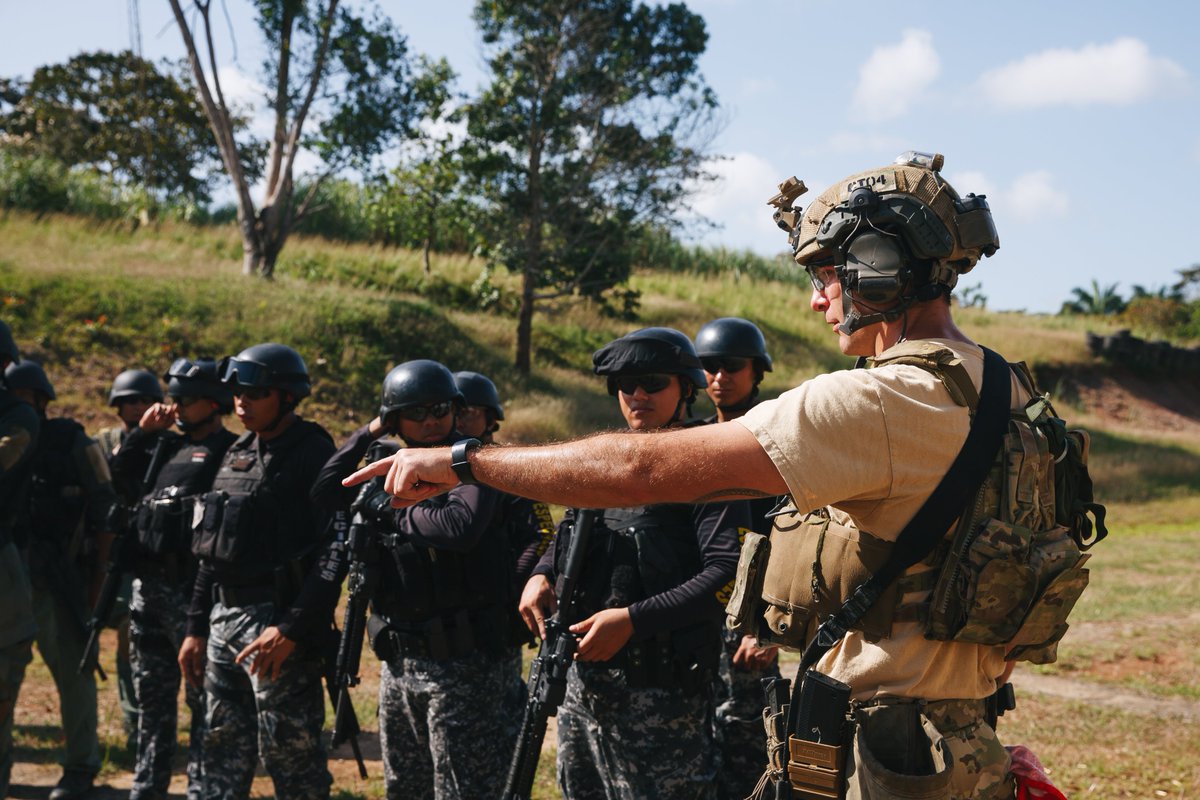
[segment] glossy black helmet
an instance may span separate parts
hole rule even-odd
[[[7,366],[4,372],[5,381],[9,390],[29,389],[43,393],[51,400],[56,400],[56,394],[54,388],[40,364],[29,359],[11,363]]]
[[[150,397],[159,402],[163,400],[164,394],[158,379],[152,372],[142,369],[131,369],[124,371],[117,375],[113,382],[108,401],[110,406],[115,406],[121,398],[141,396]]]
[[[218,403],[221,413],[230,413],[233,408],[233,396],[232,389],[221,381],[217,362],[210,358],[189,359],[180,357],[174,361],[163,377],[167,384],[167,393],[174,397],[195,396],[208,398]]]
[[[490,409],[494,414],[496,420],[504,420],[503,410],[495,384],[487,377],[477,372],[471,371],[462,371],[454,373],[454,379],[457,386],[464,398],[464,404],[468,406],[478,406]]]
[[[695,344],[696,353],[700,359],[715,357],[737,357],[753,359],[762,371],[772,371],[772,360],[766,349],[765,338],[757,325],[746,319],[734,317],[724,317],[712,321],[703,326],[696,335]]]
[[[20,353],[9,327],[4,321],[0,320],[0,366],[6,366],[11,363],[15,363],[20,361]]]
[[[299,353],[290,347],[274,343],[264,343],[247,348],[235,356],[224,358],[219,365],[220,380],[234,390],[237,386],[276,389],[289,393],[298,401],[311,393],[311,382],[306,365]]]
[[[615,395],[617,391],[614,377],[620,375],[660,373],[675,374],[685,377],[697,392],[707,386],[707,379],[696,351],[690,339],[680,331],[665,327],[650,327],[637,330],[611,342],[593,353],[594,372],[598,375],[609,376],[609,393]]]
[[[404,408],[452,401],[460,405],[464,403],[464,398],[455,381],[453,374],[441,363],[428,359],[418,359],[405,362],[393,368],[383,380],[379,417],[384,420],[390,413]]]

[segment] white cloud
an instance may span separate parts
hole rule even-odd
[[[830,135],[826,141],[825,149],[831,152],[841,154],[876,153],[883,153],[885,159],[889,161],[903,151],[914,148],[902,138],[884,134],[866,134],[854,132],[839,132]]]
[[[945,174],[947,181],[963,196],[969,193],[980,195],[986,195],[989,201],[989,205],[994,205],[999,193],[995,184],[982,173],[977,171],[965,171]]]
[[[985,73],[979,80],[979,87],[985,98],[999,107],[1013,109],[1059,106],[1128,105],[1182,86],[1187,78],[1187,71],[1169,59],[1153,56],[1144,42],[1127,36],[1106,44],[1090,44],[1076,50],[1052,49],[1037,53]]]
[[[738,153],[713,165],[713,172],[718,176],[715,181],[702,187],[692,200],[696,211],[711,220],[723,223],[723,228],[704,237],[705,243],[713,245],[721,244],[734,248],[747,248],[763,254],[786,250],[786,236],[773,222],[770,208],[765,201],[777,191],[777,185],[789,175],[761,157],[750,153]]]
[[[743,97],[764,95],[774,93],[777,89],[777,85],[774,79],[769,78],[752,78],[744,79],[740,84],[739,94]]]
[[[932,35],[926,31],[906,29],[899,43],[877,47],[860,68],[858,85],[855,92],[853,104],[856,111],[874,120],[884,120],[902,116],[940,74],[940,60],[932,44]]]
[[[1004,195],[1005,205],[1021,220],[1030,220],[1043,217],[1061,217],[1067,212],[1069,204],[1067,194],[1055,186],[1054,179],[1050,172],[1043,170],[1021,174],[1014,181],[1011,188]]]

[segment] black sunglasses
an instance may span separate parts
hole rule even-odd
[[[133,395],[117,398],[115,402],[118,406],[128,404],[136,403],[146,405],[152,405],[159,401],[158,398],[147,395]]]
[[[665,390],[672,382],[674,375],[663,373],[652,373],[640,375],[626,375],[614,376],[610,378],[610,392],[613,387],[623,393],[629,395],[634,394],[639,386],[648,394],[652,394]]]
[[[454,410],[454,401],[444,401],[438,403],[422,406],[415,406],[399,409],[396,413],[404,419],[416,422],[422,422],[431,416],[437,419],[443,419]]]
[[[257,401],[265,399],[270,396],[271,389],[266,387],[238,385],[235,385],[232,390],[235,396],[248,398],[253,401]]]
[[[173,395],[171,399],[177,405],[182,408],[185,408],[204,398],[200,396],[194,395]]]
[[[747,368],[751,360],[744,357],[721,356],[719,357],[706,357],[701,359],[701,363],[704,370],[711,374],[716,374],[723,371],[727,374],[739,372]]]

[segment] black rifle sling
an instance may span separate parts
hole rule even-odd
[[[799,714],[800,689],[805,672],[815,664],[860,620],[894,580],[933,551],[953,522],[963,511],[965,502],[978,491],[995,461],[1008,427],[1011,405],[1011,373],[1007,362],[994,351],[982,347],[984,355],[983,381],[979,404],[971,424],[968,436],[953,463],[934,491],[898,536],[888,561],[870,578],[858,587],[841,608],[822,623],[803,654],[793,689],[788,716],[788,731],[794,733]]]

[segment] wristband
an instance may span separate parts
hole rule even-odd
[[[482,446],[481,440],[474,438],[468,438],[459,441],[452,445],[450,453],[452,469],[462,484],[467,485],[474,485],[478,482],[473,474],[469,460],[470,452]]]

